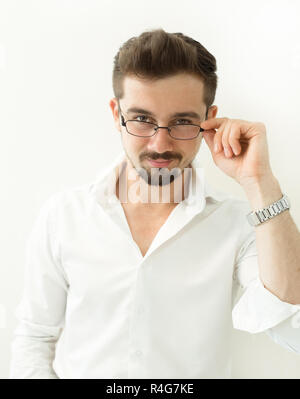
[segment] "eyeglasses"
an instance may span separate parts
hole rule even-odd
[[[134,120],[129,120],[125,121],[119,104],[118,104],[121,117],[121,125],[125,127],[127,132],[132,135],[145,138],[154,136],[157,132],[159,128],[168,129],[168,133],[173,139],[180,140],[189,140],[194,139],[198,136],[200,132],[205,131],[198,125],[189,123],[172,125],[167,127],[159,126],[157,124],[149,122]],[[208,110],[207,108],[205,120],[207,118]]]

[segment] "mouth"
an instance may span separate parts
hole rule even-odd
[[[151,166],[161,168],[166,167],[173,161],[171,160],[165,160],[163,159],[153,160],[149,158],[147,160],[148,162]]]

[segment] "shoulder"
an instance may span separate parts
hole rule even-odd
[[[42,204],[41,208],[41,212],[50,213],[54,213],[60,211],[66,211],[69,209],[82,209],[86,206],[89,201],[91,197],[90,192],[92,185],[90,182],[85,184],[79,185],[65,188],[61,190],[55,192],[51,194],[46,198]]]

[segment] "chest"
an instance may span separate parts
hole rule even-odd
[[[164,213],[159,215],[155,215],[152,213],[146,213],[133,211],[129,208],[123,204],[122,205],[132,237],[135,242],[138,246],[140,250],[143,257],[144,257],[161,227],[162,227],[167,220],[169,215],[173,208]]]

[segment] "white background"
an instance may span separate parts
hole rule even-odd
[[[266,125],[272,169],[284,192],[290,197],[292,205],[291,214],[300,227],[300,179],[299,175],[300,119],[300,23],[300,1],[250,0],[246,1],[234,0],[163,0],[113,0],[18,0],[0,1],[0,175],[1,179],[0,234],[1,249],[0,260],[0,378],[8,378],[12,333],[17,324],[14,313],[22,291],[26,239],[42,203],[53,193],[64,188],[85,183],[94,179],[98,173],[121,149],[120,135],[114,126],[109,100],[113,97],[111,78],[114,56],[124,41],[147,30],[161,28],[169,32],[181,32],[196,39],[208,49],[217,59],[219,83],[215,103],[219,108],[218,117],[224,116],[262,122]],[[253,335],[235,330],[235,340],[233,376],[237,378],[300,378],[300,356],[279,346],[263,333]],[[199,154],[212,185],[242,198],[246,198],[240,186],[233,180],[222,173],[214,164],[204,139]]]

